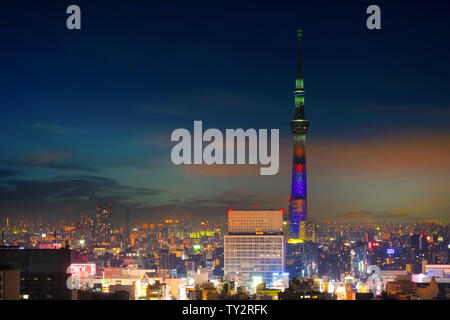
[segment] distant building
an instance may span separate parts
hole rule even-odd
[[[449,278],[450,280],[450,265],[440,264],[427,264],[426,261],[422,265],[422,273],[426,275],[427,277],[432,278],[430,277]]]
[[[367,244],[368,243],[359,241],[354,249],[351,253],[352,257],[352,269],[353,275],[357,278],[361,279],[365,279],[367,278],[368,256],[368,251]]]
[[[315,284],[313,279],[307,278],[298,279],[294,277],[289,283],[289,287],[284,290],[283,292],[279,292],[278,296],[278,300],[328,300],[332,299],[331,294],[323,292],[322,294]]]
[[[67,249],[21,249],[17,247],[0,247],[0,269],[9,269],[20,270],[20,297],[23,299],[38,300],[55,299],[60,300],[71,299],[71,291],[68,289],[67,282],[69,275],[67,271],[71,263],[71,252]]]
[[[398,281],[395,283],[400,283],[400,281],[406,280],[410,281],[411,279],[411,274],[407,273],[409,272],[405,270],[382,270],[380,271],[380,275],[382,286],[382,290],[387,291],[387,285],[389,282]]]
[[[216,248],[213,253],[214,262],[213,265],[213,275],[217,277],[223,277],[224,275],[224,248]]]
[[[168,300],[169,296],[169,290],[168,286],[164,283],[162,283],[158,280],[156,280],[154,284],[149,284],[147,288],[147,300]]]
[[[176,269],[176,254],[172,253],[167,250],[162,249],[158,251],[158,269]]]
[[[386,289],[387,295],[391,297],[394,296],[398,298],[396,299],[400,299],[404,296],[406,300],[409,295],[410,297],[414,291],[414,284],[411,280],[405,279],[402,279],[398,280],[388,281],[386,284]]]
[[[94,220],[94,240],[100,245],[109,245],[111,241],[112,230],[111,213],[111,203],[107,203],[96,207],[96,212]]]
[[[315,243],[311,241],[299,242],[295,242],[289,241],[286,245],[286,270],[289,274],[291,278],[295,277],[299,278],[306,277],[311,277],[318,274],[319,256],[319,244]]]
[[[412,273],[420,273],[422,266],[422,261],[427,259],[428,249],[427,234],[422,232],[420,234],[416,234],[412,235],[410,240],[412,269]]]
[[[225,277],[232,281],[236,281],[250,289],[251,288],[256,289],[257,284],[264,282],[270,286],[273,278],[273,274],[283,272],[284,260],[283,216],[282,211],[235,211],[229,210],[229,234],[224,236],[224,273]]]

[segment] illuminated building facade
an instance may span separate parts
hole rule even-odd
[[[230,209],[229,211],[228,230],[229,234],[240,234],[244,233],[251,234],[255,233],[258,234],[279,234],[283,232],[283,224],[282,219],[283,211],[235,211]]]
[[[112,230],[111,219],[111,203],[107,203],[96,207],[96,213],[94,223],[94,233],[95,241],[101,245],[109,245],[111,241]]]
[[[248,288],[252,287],[255,279],[260,279],[260,281],[270,285],[273,280],[273,274],[283,272],[284,258],[284,242],[283,235],[226,235],[224,240],[225,246],[225,258],[224,271],[225,277],[244,285]]]
[[[351,265],[353,275],[357,278],[360,279],[366,279],[368,275],[367,276],[368,258],[368,249],[367,244],[368,243],[359,241],[358,243],[357,241],[355,248],[351,250],[351,255],[352,261],[351,259],[352,267]]]
[[[422,261],[427,260],[428,258],[428,249],[427,234],[422,232],[419,234],[415,234],[411,236],[410,240],[410,244],[412,259],[412,269],[413,273],[420,273],[422,268]]]
[[[306,141],[306,135],[309,125],[309,121],[305,119],[304,108],[304,101],[305,91],[303,82],[302,65],[301,30],[297,30],[297,37],[298,50],[297,61],[297,72],[296,83],[294,93],[295,111],[294,118],[291,122],[291,128],[293,135],[293,156],[292,179],[292,184],[291,195],[289,201],[289,239],[300,239],[300,221],[307,221],[307,186],[306,163],[306,151],[305,147]]]
[[[304,241],[296,243],[286,243],[286,270],[291,278],[294,277],[299,278],[306,277],[310,277],[314,276],[318,274],[319,258],[319,245],[311,241]]]
[[[265,282],[269,287],[272,283],[274,274],[278,274],[283,272],[284,264],[284,242],[282,216],[282,211],[233,211],[229,210],[229,234],[224,236],[224,276],[231,281],[236,281],[250,289],[255,288],[258,283]]]
[[[169,250],[160,249],[158,252],[158,269],[176,269],[176,254],[169,252]]]

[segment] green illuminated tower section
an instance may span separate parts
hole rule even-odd
[[[305,119],[304,106],[304,101],[305,93],[302,70],[302,49],[301,44],[302,30],[297,30],[297,70],[296,83],[294,93],[294,99],[295,107],[294,118],[290,124],[293,135],[293,158],[291,195],[289,201],[289,239],[300,239],[300,222],[307,220],[307,187],[306,164],[306,135],[309,125],[309,121]]]

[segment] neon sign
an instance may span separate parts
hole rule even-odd
[[[71,264],[70,267],[70,272],[71,274],[80,275],[90,275],[92,276],[96,274],[96,265],[93,263],[89,264]]]

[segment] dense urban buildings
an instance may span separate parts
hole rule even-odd
[[[309,240],[284,243],[280,228],[281,211],[231,211],[227,212],[232,223],[239,221],[244,225],[234,227],[221,221],[185,220],[180,218],[147,220],[131,219],[130,224],[130,238],[113,236],[110,245],[100,244],[93,238],[78,238],[79,230],[83,225],[78,222],[56,222],[56,240],[54,225],[39,220],[7,219],[0,220],[0,228],[4,230],[4,245],[0,250],[0,267],[4,290],[15,292],[14,286],[4,284],[20,282],[20,292],[14,295],[21,299],[55,299],[61,294],[64,299],[226,299],[238,297],[248,299],[375,299],[448,299],[450,286],[450,226],[439,222],[411,223],[354,224],[328,221],[316,222],[316,241]],[[421,242],[421,256],[416,255],[417,239],[422,233],[426,239]],[[112,234],[116,236],[125,225],[112,225]],[[370,273],[376,265],[380,270],[378,279]],[[285,263],[279,263],[283,258],[283,245],[286,252]],[[89,216],[95,216],[95,206]],[[242,274],[233,276],[240,269]]]

